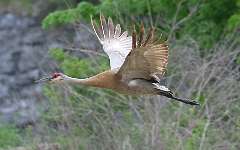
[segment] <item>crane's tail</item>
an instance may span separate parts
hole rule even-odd
[[[174,96],[172,92],[166,87],[161,85],[158,84],[160,83],[152,83],[156,86],[155,87],[158,91],[159,95],[162,95],[175,100],[182,102],[186,104],[195,105],[201,105],[196,101],[192,100],[184,99]]]

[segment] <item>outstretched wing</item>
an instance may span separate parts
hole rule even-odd
[[[127,56],[132,48],[132,37],[130,36],[128,36],[128,32],[126,31],[122,33],[121,32],[121,28],[119,24],[118,23],[115,27],[114,25],[111,18],[108,18],[108,22],[106,22],[106,20],[104,16],[102,15],[100,15],[100,26],[98,27],[96,23],[96,22],[91,19],[91,22],[95,33],[100,42],[103,46],[103,49],[107,54],[109,56],[111,69],[120,68],[124,62]]]
[[[154,30],[152,27],[150,30],[144,41],[144,29],[143,25],[142,25],[139,37],[138,38],[138,42],[135,30],[135,28],[132,37],[132,44],[133,50],[130,52],[121,68],[119,70],[117,74],[118,75],[122,77],[122,80],[129,80],[139,78],[149,80],[154,77],[162,77],[165,72],[168,60],[168,45],[164,42],[154,41]]]

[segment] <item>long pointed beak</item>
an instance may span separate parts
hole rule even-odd
[[[38,80],[34,81],[36,83],[40,83],[44,82],[51,81],[52,77],[50,76],[46,77],[45,77]]]

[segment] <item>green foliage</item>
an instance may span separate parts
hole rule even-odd
[[[202,94],[201,93],[198,99],[198,101],[201,103],[199,104],[204,104],[205,102],[205,96]]]
[[[0,125],[0,149],[3,148],[14,147],[20,145],[21,141],[21,136],[19,134],[17,129],[13,127],[9,126],[5,126],[1,127]]]
[[[81,21],[89,21],[90,15],[97,16],[101,12],[106,15],[111,17],[116,20],[120,20],[121,23],[130,24],[134,21],[138,22],[139,17],[150,18],[144,21],[148,24],[153,20],[154,25],[162,31],[167,34],[172,30],[172,23],[175,19],[176,23],[183,20],[187,17],[186,21],[175,27],[174,34],[178,39],[186,35],[189,35],[199,42],[201,48],[206,49],[210,48],[218,41],[227,26],[231,31],[235,28],[239,26],[239,16],[238,12],[239,8],[237,0],[221,0],[203,1],[191,0],[187,1],[171,0],[173,1],[165,0],[144,0],[140,1],[132,0],[120,0],[116,1],[108,0],[102,0],[100,4],[94,6],[94,5],[88,2],[80,2],[77,7],[72,9],[54,12],[52,13],[43,20],[43,28]],[[196,7],[197,11],[193,13],[192,10]],[[203,56],[206,54],[206,50],[202,51]],[[162,19],[159,22],[159,16]],[[191,12],[190,19],[189,15]]]
[[[62,49],[58,48],[53,48],[49,50],[49,53],[51,57],[53,57],[56,61],[60,62],[64,61],[65,55]]]
[[[233,14],[237,12],[236,0],[224,0],[220,1],[216,0],[208,1],[199,1],[193,0],[187,1],[171,0],[173,1],[165,0],[151,0],[153,1],[145,0],[140,1],[130,0],[121,0],[117,1],[105,0],[99,5],[101,11],[105,14],[115,17],[116,15],[121,16],[127,17],[128,20],[137,16],[136,18],[141,17],[150,16],[153,20],[155,25],[162,30],[169,33],[171,29],[171,24],[176,16],[176,22],[187,17],[191,10],[199,4],[198,10],[192,14],[192,17],[187,20],[177,27],[175,31],[176,37],[180,38],[188,34],[196,40],[197,40],[202,48],[211,48],[219,39],[226,26],[228,25],[228,19],[233,17],[232,22],[236,28],[237,17]],[[154,20],[157,16],[161,16],[161,19],[167,24],[160,23],[158,19]],[[180,11],[176,12],[177,8]],[[146,21],[150,23],[150,20]]]
[[[228,23],[228,28],[233,31],[235,29],[240,27],[240,13],[233,15],[229,18]]]
[[[212,47],[219,39],[228,24],[228,19],[237,11],[237,7],[235,3],[235,0],[224,0],[220,1],[216,0],[211,0],[213,1],[204,2],[199,9],[199,10],[189,21],[189,22],[184,29],[183,27],[184,34],[190,34],[193,38],[197,40],[202,48],[208,49]],[[204,55],[208,52],[202,51],[203,55]]]
[[[83,2],[79,3],[76,9],[78,10],[81,16],[84,20],[88,20],[89,22],[90,18],[90,15],[95,15],[97,10],[93,4],[86,2]]]
[[[239,66],[240,64],[240,56],[238,56],[236,62]]]
[[[197,149],[199,147],[201,139],[204,129],[204,127],[206,123],[206,121],[202,119],[201,121],[200,119],[196,121],[196,125],[195,126],[192,130],[192,134],[191,136],[187,138],[185,145],[185,149],[188,150]]]
[[[75,77],[86,77],[90,75],[92,75],[105,70],[108,68],[108,62],[106,58],[102,57],[98,57],[96,58],[96,62],[100,61],[99,66],[97,67],[95,67],[96,64],[88,58],[79,58],[75,57],[63,52],[63,50],[58,48],[53,48],[55,49],[51,49],[49,52],[52,57],[59,62],[61,69],[68,75]]]
[[[132,0],[123,0],[115,1],[109,0],[105,0],[99,5],[98,6],[101,12],[105,13],[103,14],[108,14],[110,16],[115,16],[115,13],[124,13],[125,15],[129,14],[134,15],[144,15],[142,14],[146,13],[147,9],[146,4],[147,6],[147,1],[145,0],[140,1]]]
[[[49,27],[53,27],[58,25],[61,24],[73,23],[75,20],[79,19],[80,15],[75,9],[70,9],[68,10],[58,11],[51,13],[43,20],[42,25],[43,28],[46,29]]]
[[[75,8],[66,10],[56,11],[52,13],[49,14],[42,22],[42,26],[45,30],[46,29],[50,27],[54,27],[65,24],[71,24],[78,21],[81,21],[81,19],[90,20],[90,15],[94,15],[96,11],[95,7],[90,3],[86,2],[82,2]]]

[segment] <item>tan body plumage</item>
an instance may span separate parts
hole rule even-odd
[[[67,80],[68,83],[73,84],[80,83],[78,84],[89,86],[100,88],[112,89],[113,90],[123,94],[132,95],[156,95],[158,91],[158,90],[154,88],[154,85],[150,82],[146,80],[140,79],[135,79],[127,81],[123,81],[121,77],[117,75],[117,70],[108,70],[104,72],[103,72],[91,77],[84,79],[71,78],[70,80]]]
[[[139,36],[136,35],[135,27],[132,33],[132,36],[128,36],[127,30],[121,34],[121,29],[119,24],[115,26],[110,17],[107,22],[104,16],[100,15],[100,27],[92,20],[91,20],[94,31],[97,37],[102,45],[104,50],[107,54],[109,56],[111,69],[88,78],[84,79],[73,78],[68,76],[61,73],[55,73],[48,79],[52,82],[67,82],[73,84],[78,84],[96,87],[100,88],[104,88],[111,89],[118,92],[130,95],[161,95],[189,104],[194,105],[198,105],[197,101],[192,101],[178,98],[174,96],[172,92],[166,87],[160,84],[160,80],[164,74],[167,66],[168,58],[168,46],[165,41],[161,42],[154,37],[154,28],[150,28],[147,35],[145,36],[144,26],[141,24]]]

